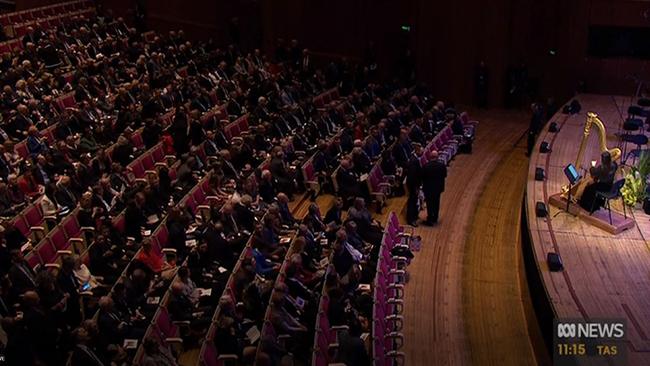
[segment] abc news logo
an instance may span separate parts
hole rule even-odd
[[[626,327],[624,321],[594,321],[590,322],[582,321],[571,322],[563,321],[558,321],[556,324],[556,337],[561,338],[599,339],[621,339],[625,337]]]

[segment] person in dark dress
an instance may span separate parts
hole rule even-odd
[[[579,202],[580,206],[591,213],[595,212],[604,204],[603,199],[597,197],[597,192],[609,192],[612,188],[618,167],[617,163],[612,160],[611,155],[608,151],[604,151],[601,155],[601,164],[590,168],[590,175],[594,181],[585,188]]]

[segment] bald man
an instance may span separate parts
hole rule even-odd
[[[428,154],[428,161],[422,168],[422,187],[427,207],[427,220],[423,223],[426,225],[431,226],[437,223],[439,214],[440,197],[444,189],[447,172],[446,165],[438,159],[438,152],[434,150]]]

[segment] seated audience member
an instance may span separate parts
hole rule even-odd
[[[123,344],[124,339],[140,339],[143,334],[142,330],[133,327],[129,320],[122,317],[120,315],[116,310],[112,298],[107,296],[104,296],[99,299],[98,327],[102,341],[106,344],[112,344],[119,345]]]
[[[344,201],[344,203],[356,197],[363,197],[367,196],[367,188],[364,182],[361,182],[357,173],[353,171],[353,167],[349,159],[345,158],[341,162],[338,174],[336,177],[339,188],[339,192]]]
[[[139,253],[136,258],[137,261],[143,265],[145,269],[149,270],[152,274],[160,274],[163,270],[164,265],[165,267],[165,262],[162,254],[155,252],[152,245],[151,240],[147,238],[148,239],[143,240],[141,249]]]
[[[177,366],[178,364],[173,356],[167,348],[161,348],[159,342],[152,338],[145,338],[143,345],[144,350],[143,363],[142,361],[143,366]]]
[[[75,343],[70,362],[72,366],[102,366],[106,364],[102,361],[97,353],[90,346],[91,339],[87,330],[82,327],[74,329],[71,335]]]

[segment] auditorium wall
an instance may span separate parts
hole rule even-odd
[[[151,28],[165,31],[183,27],[191,37],[204,38],[214,37],[221,44],[228,42],[228,22],[234,16],[239,16],[242,42],[249,45],[262,44],[271,52],[277,38],[298,39],[319,55],[345,55],[362,59],[369,44],[374,41],[381,74],[390,74],[408,45],[413,51],[413,61],[419,78],[431,84],[436,94],[442,98],[462,102],[471,101],[473,96],[473,73],[480,59],[486,62],[490,75],[490,104],[502,104],[505,93],[508,66],[526,64],[533,86],[537,84],[540,95],[555,96],[560,102],[570,97],[582,81],[587,92],[629,94],[635,88],[628,76],[634,74],[650,79],[650,69],[643,60],[623,59],[599,59],[586,57],[589,24],[649,26],[650,2],[621,0],[493,0],[488,2],[476,0],[434,1],[426,0],[232,0],[228,1],[192,0],[141,0],[147,12],[147,23]],[[116,9],[116,13],[132,17],[135,0],[103,0],[104,6]],[[402,26],[411,27],[409,32],[402,30]]]

